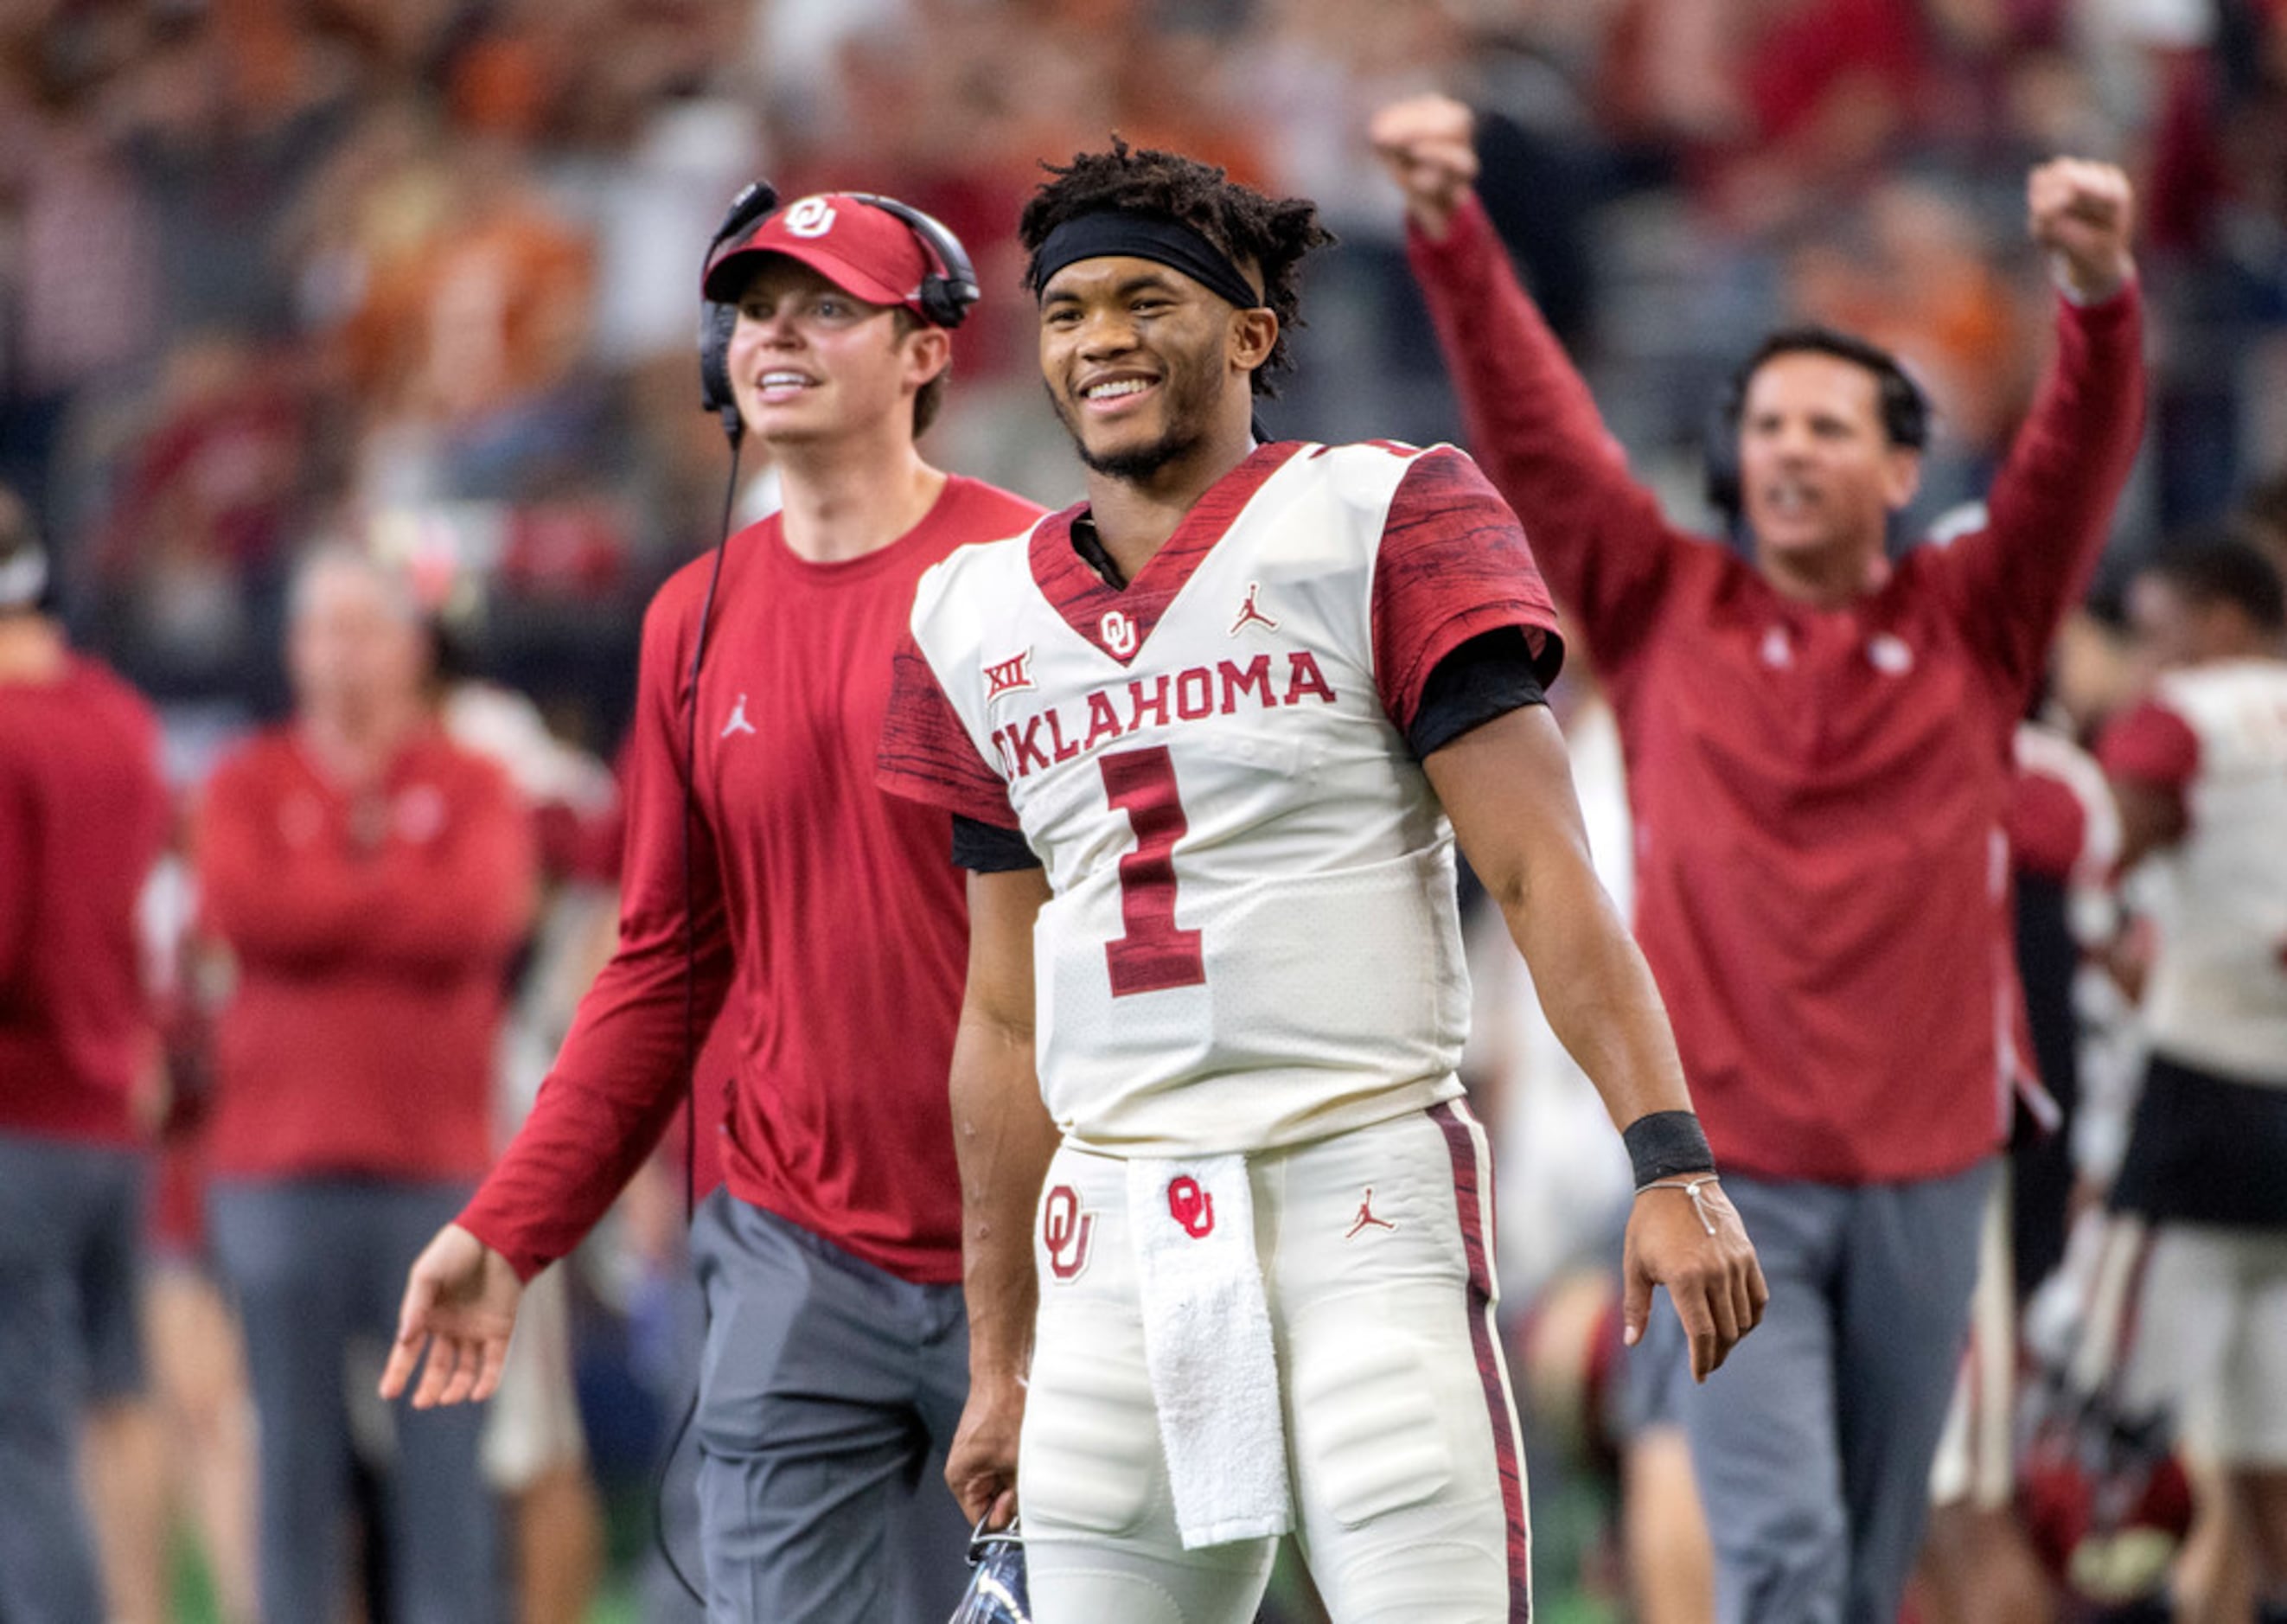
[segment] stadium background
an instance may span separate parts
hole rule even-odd
[[[2025,401],[2045,337],[2046,282],[2022,240],[2022,176],[2033,157],[2065,150],[2125,162],[2142,188],[2141,250],[2157,348],[2148,441],[2097,586],[2098,601],[2167,536],[2240,503],[2287,466],[2287,4],[2263,0],[4,0],[0,17],[0,478],[26,495],[55,556],[65,619],[162,704],[175,776],[190,794],[218,747],[283,705],[277,653],[283,582],[298,551],[322,539],[357,538],[412,565],[475,669],[534,696],[560,731],[608,757],[625,719],[640,606],[669,569],[712,543],[725,463],[720,431],[698,410],[691,339],[699,250],[739,183],[767,173],[787,196],[833,185],[885,191],[940,215],[973,249],[986,297],[961,337],[952,407],[928,447],[938,461],[1059,505],[1079,495],[1077,471],[1035,383],[1011,224],[1040,163],[1120,134],[1208,157],[1255,184],[1316,197],[1343,241],[1307,278],[1299,371],[1263,416],[1282,437],[1447,439],[1460,424],[1400,250],[1398,205],[1365,145],[1367,115],[1392,95],[1443,88],[1485,111],[1486,200],[1620,437],[1680,516],[1700,520],[1697,445],[1717,380],[1768,325],[1805,315],[1865,331],[1903,353],[1937,401],[1938,447],[1915,512],[1925,519],[1981,489]],[[1546,1450],[1535,1483],[1542,1602],[1551,1619],[1602,1618],[1594,1493]],[[602,1401],[590,1413],[623,1556],[643,1538],[646,1437],[617,1438]],[[585,1365],[592,1395],[615,1391],[628,1331],[597,1291]]]

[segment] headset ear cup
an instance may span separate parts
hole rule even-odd
[[[735,392],[728,370],[728,349],[737,319],[737,306],[729,304],[711,301],[703,304],[699,333],[699,355],[702,407],[711,413],[737,408]]]
[[[960,326],[970,306],[981,297],[981,289],[966,250],[951,229],[930,215],[895,199],[868,193],[855,193],[848,194],[893,216],[910,229],[938,266],[923,276],[917,296],[922,313],[934,324],[949,329]]]

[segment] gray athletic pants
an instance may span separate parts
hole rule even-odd
[[[944,1624],[964,1587],[967,1526],[940,1473],[968,1390],[968,1328],[959,1285],[914,1285],[861,1261],[788,1221],[716,1190],[699,1211],[691,1243],[709,1314],[694,1428],[700,1452],[699,1488],[709,1620],[749,1624]]]
[[[132,1394],[141,1384],[138,1284],[143,1181],[142,1158],[133,1152],[0,1134],[0,1624],[78,1624],[104,1617],[99,1571],[78,1485],[78,1439],[88,1405]]]
[[[1724,1176],[1723,1184],[1757,1249],[1771,1295],[1764,1320],[1703,1386],[1690,1383],[1682,1335],[1663,1293],[1645,1339],[1631,1354],[1631,1382],[1651,1389],[1634,1407],[1640,1422],[1670,1416],[1684,1424],[1717,1557],[1717,1616],[1721,1624],[1894,1624],[1927,1520],[1929,1475],[1967,1335],[1981,1217],[1995,1165],[1990,1161],[1948,1178],[1850,1187]]]
[[[347,1581],[344,1534],[352,1442],[349,1382],[377,1378],[380,1353],[393,1337],[408,1270],[432,1234],[456,1216],[470,1192],[466,1185],[347,1177],[214,1183],[208,1196],[212,1244],[243,1326],[249,1382],[258,1419],[259,1573],[264,1618],[278,1624],[336,1617]],[[478,1463],[483,1406],[468,1404],[416,1413],[404,1400],[392,1406],[395,1449],[387,1469],[388,1554],[396,1624],[488,1624],[501,1614],[493,1501]],[[361,1342],[368,1357],[352,1363],[350,1350]]]

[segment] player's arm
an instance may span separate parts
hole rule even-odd
[[[1034,920],[1050,891],[1042,868],[972,873],[968,886],[970,938],[969,970],[951,1062],[951,1109],[962,1200],[964,1290],[969,1318],[970,1393],[947,1460],[946,1480],[968,1517],[1002,1526],[1014,1513],[1017,1454],[1038,1295],[1030,1233],[1041,1184],[1059,1137],[1041,1101],[1036,1072],[1032,944]]]
[[[1427,754],[1422,764],[1455,829],[1461,849],[1502,912],[1513,939],[1526,960],[1550,1026],[1597,1088],[1615,1124],[1626,1129],[1659,1113],[1690,1112],[1690,1101],[1667,1019],[1647,965],[1594,870],[1562,736],[1545,704],[1507,710]],[[1693,1376],[1703,1380],[1761,1319],[1769,1295],[1753,1247],[1718,1185],[1707,1184],[1691,1197],[1680,1188],[1646,1188],[1636,1199],[1626,1232],[1626,1336],[1631,1345],[1642,1335],[1654,1285],[1666,1285],[1690,1339]]]

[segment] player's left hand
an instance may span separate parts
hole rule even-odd
[[[2061,156],[2037,166],[2029,173],[2027,191],[2029,232],[2035,242],[2050,254],[2057,274],[2079,299],[2093,302],[2110,297],[2133,275],[2134,267],[2129,247],[2133,222],[2133,188],[2125,171],[2111,163]]]
[[[1653,1188],[1637,1194],[1626,1229],[1624,1264],[1624,1343],[1632,1347],[1640,1340],[1650,1314],[1653,1287],[1665,1286],[1689,1340],[1693,1380],[1703,1382],[1761,1318],[1769,1295],[1757,1256],[1736,1211],[1714,1182],[1702,1185],[1697,1201],[1679,1188]]]

